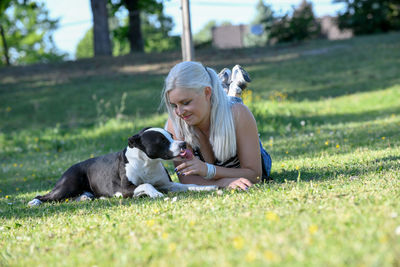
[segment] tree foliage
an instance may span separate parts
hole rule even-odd
[[[313,10],[312,3],[305,0],[303,0],[300,5],[296,8],[294,8],[292,15],[286,14],[276,21],[272,27],[270,37],[275,38],[279,42],[296,42],[305,40],[318,38],[320,35],[320,25],[315,16]]]
[[[145,43],[143,34],[142,29],[142,13],[155,14],[159,15],[163,13],[163,4],[162,0],[109,0],[112,16],[122,8],[125,8],[128,12],[128,21],[127,28],[120,32],[125,34],[125,38],[129,41],[130,51],[131,53],[136,52],[144,52]]]
[[[5,8],[0,17],[0,23],[4,31],[5,40],[9,51],[10,61],[13,64],[26,64],[40,62],[60,61],[67,55],[59,53],[56,48],[51,34],[58,28],[58,19],[50,19],[49,15],[44,3],[39,3],[27,1],[11,0],[7,5],[2,1],[0,8]],[[2,56],[6,52],[3,45],[0,49]]]
[[[180,45],[180,38],[177,36],[170,36],[170,33],[174,25],[171,17],[166,16],[162,13],[156,14],[152,14],[142,13],[141,18],[141,27],[144,43],[144,52],[150,53],[153,52],[160,52],[173,50],[177,50]],[[128,38],[127,40],[128,28],[128,18],[117,19],[115,17],[110,20],[111,37],[113,56],[117,56],[130,53],[130,46]],[[91,28],[85,35],[82,40],[78,43],[75,56],[78,58],[85,58],[93,56],[93,31]]]
[[[263,0],[259,0],[256,6],[256,13],[255,17],[250,24],[250,31],[245,37],[244,41],[246,46],[263,46],[267,44],[269,38],[270,32],[275,21],[274,13],[270,5],[265,4]],[[260,33],[254,33],[254,29],[258,30]]]
[[[170,33],[174,26],[173,19],[162,12],[155,14],[144,13],[142,17],[142,27],[144,42],[144,51],[149,53],[152,52],[160,52],[173,50],[177,50],[180,45],[180,36],[171,36]]]
[[[345,3],[346,7],[345,11],[338,13],[338,24],[340,29],[352,29],[355,35],[364,34],[368,34],[386,32],[393,30],[400,30],[400,0],[335,0],[336,3]]]

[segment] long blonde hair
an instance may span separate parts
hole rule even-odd
[[[189,126],[186,122],[176,115],[169,101],[168,92],[176,88],[183,88],[187,90],[192,90],[198,93],[202,93],[205,87],[211,87],[210,134],[209,140],[213,150],[216,159],[223,162],[236,155],[237,150],[236,143],[236,137],[234,121],[231,108],[231,103],[223,89],[221,82],[216,72],[212,69],[204,66],[198,62],[185,61],[178,64],[173,67],[166,78],[164,88],[162,92],[162,101],[165,105],[167,109],[173,125],[177,138],[185,141],[193,147],[199,147],[198,137],[193,126]]]

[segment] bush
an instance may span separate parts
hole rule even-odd
[[[305,40],[318,38],[320,35],[320,26],[318,22],[315,17],[312,6],[312,3],[310,3],[305,0],[303,0],[299,7],[294,10],[292,16],[286,14],[275,22],[271,29],[270,38],[274,39],[278,42],[297,42]]]
[[[400,4],[398,0],[394,1],[380,0],[336,0],[335,3],[345,3],[347,6],[344,12],[338,14],[338,26],[342,29],[352,29],[355,35],[366,34],[370,34],[383,32],[387,32],[393,30],[400,30]]]

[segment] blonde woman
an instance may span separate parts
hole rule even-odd
[[[225,82],[233,80],[235,84],[231,84],[233,95],[240,96],[240,83],[247,84],[243,80],[245,71],[239,66],[234,68],[232,74],[228,71],[223,72],[220,76],[212,69],[204,66],[198,62],[185,61],[178,64],[173,67],[166,78],[162,96],[163,101],[169,113],[169,118],[166,125],[167,130],[172,134],[174,139],[186,141],[194,156],[190,159],[174,162],[180,182],[203,185],[216,185],[220,187],[246,190],[253,185],[268,177],[271,166],[271,159],[260,144],[256,122],[250,110],[236,98],[230,98],[224,90],[220,77],[228,76]]]

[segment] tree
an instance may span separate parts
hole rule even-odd
[[[271,29],[275,21],[274,13],[270,5],[265,4],[263,0],[259,0],[256,6],[256,16],[250,24],[250,32],[246,35],[244,40],[245,46],[263,46],[267,44],[269,37]]]
[[[305,0],[303,0],[299,6],[299,7],[294,10],[291,21],[291,28],[293,32],[293,36],[295,41],[300,41],[310,39],[314,39],[318,37],[320,33],[320,26],[316,19],[315,15],[314,15],[312,3]]]
[[[61,53],[56,49],[52,36],[53,31],[58,28],[58,19],[50,19],[44,3],[31,2],[27,0],[10,0],[7,4],[2,0],[0,7],[3,11],[0,15],[0,23],[2,30],[2,41],[3,45],[0,51],[4,56],[5,60],[5,64],[26,64],[39,62],[62,61],[66,55]]]
[[[7,41],[5,35],[4,29],[2,24],[4,15],[6,10],[9,6],[11,2],[11,0],[2,0],[4,1],[0,1],[0,32],[3,48],[5,60],[6,65],[9,66],[10,64],[9,58]]]
[[[195,34],[194,33],[193,39],[195,46],[203,46],[206,44],[211,45],[212,39],[212,29],[217,26],[217,24],[216,20],[212,20],[208,22]]]
[[[111,47],[108,19],[107,0],[91,0],[91,5],[93,16],[93,27],[94,49],[94,56],[110,55],[112,54]]]
[[[142,34],[141,19],[141,13],[146,12],[151,14],[162,13],[163,7],[162,0],[109,0],[111,4],[113,16],[121,7],[125,7],[128,11],[128,15],[129,19],[128,29],[126,33],[129,41],[131,53],[144,51],[144,43]]]
[[[178,36],[170,36],[170,32],[173,27],[173,22],[171,17],[166,16],[162,13],[158,14],[148,14],[143,12],[141,15],[141,29],[144,39],[144,51],[148,53],[153,52],[159,52],[179,49],[180,39]],[[130,52],[129,45],[129,40],[127,39],[128,25],[128,18],[122,18],[120,22],[115,16],[114,18],[110,19],[110,26],[112,39],[113,55],[115,56],[127,54]],[[93,56],[93,52],[92,28],[85,35],[82,40],[78,43],[76,51],[76,58],[85,58]]]
[[[355,35],[364,34],[369,34],[383,32],[387,32],[393,30],[400,30],[400,0],[335,0],[334,3],[345,3],[346,7],[345,12],[338,12],[338,26],[342,29],[352,29]]]
[[[94,41],[93,34],[93,27],[86,32],[84,36],[79,42],[76,48],[75,56],[77,59],[84,58],[90,58],[94,56],[94,50],[93,39]]]
[[[320,25],[315,16],[313,10],[312,3],[305,0],[303,0],[300,5],[296,8],[294,8],[292,15],[286,14],[277,20],[273,25],[271,29],[270,37],[275,39],[279,42],[298,42],[306,40],[318,38],[320,35]]]
[[[142,30],[144,41],[144,51],[148,53],[153,52],[160,52],[173,50],[177,50],[180,46],[180,36],[170,36],[170,32],[172,31],[174,25],[173,21],[171,17],[167,16],[162,12],[155,14],[144,13],[142,16]]]

